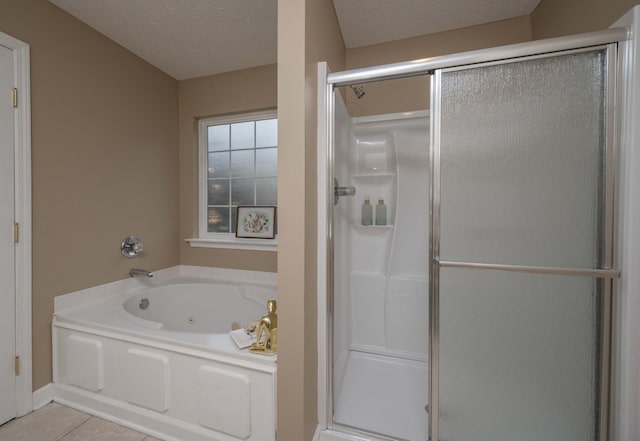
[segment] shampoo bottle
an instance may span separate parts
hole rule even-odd
[[[366,196],[364,202],[362,206],[361,219],[361,224],[367,226],[372,225],[373,221],[373,208],[371,204],[370,205],[370,200],[368,196]]]
[[[384,200],[382,196],[380,196],[376,208],[375,224],[378,225],[387,225],[387,208],[385,204],[384,205]]]

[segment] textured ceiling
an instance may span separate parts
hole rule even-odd
[[[173,77],[180,80],[275,63],[277,51],[277,0],[49,0],[53,3]],[[346,47],[352,48],[491,22],[529,14],[541,0],[333,0]]]
[[[277,0],[49,0],[53,3],[176,79],[180,80],[268,64],[276,63],[277,33]]]

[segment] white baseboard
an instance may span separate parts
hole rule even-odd
[[[39,409],[53,401],[55,396],[55,390],[56,386],[53,382],[46,385],[33,392],[33,409],[34,411]]]

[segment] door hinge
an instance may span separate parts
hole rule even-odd
[[[20,358],[19,356],[15,356],[14,368],[15,372],[15,376],[19,376],[20,374]]]
[[[12,98],[12,103],[14,108],[18,107],[18,89],[16,88],[13,89]]]
[[[20,235],[19,228],[19,223],[14,223],[14,243],[18,243],[19,241],[19,233]]]

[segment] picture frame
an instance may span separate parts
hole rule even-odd
[[[268,239],[274,239],[276,232],[276,216],[277,206],[238,206],[236,220],[236,238],[243,238]]]

